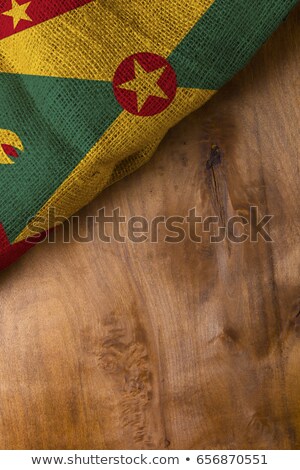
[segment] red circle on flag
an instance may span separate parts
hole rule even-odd
[[[120,64],[115,73],[113,81],[113,87],[115,96],[120,105],[127,111],[132,114],[140,116],[152,116],[160,113],[166,109],[172,102],[176,96],[177,86],[177,81],[176,74],[173,68],[166,59],[159,55],[151,53],[135,53],[128,57]]]

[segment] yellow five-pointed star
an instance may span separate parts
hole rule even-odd
[[[18,4],[16,0],[12,0],[12,6],[11,10],[1,13],[4,15],[9,16],[13,18],[13,23],[14,29],[17,27],[18,23],[22,20],[32,21],[32,19],[26,12],[27,9],[31,2],[31,1],[28,2],[24,4]]]
[[[147,100],[149,96],[153,96],[162,98],[169,99],[169,98],[161,88],[158,84],[158,82],[165,70],[166,66],[162,67],[151,72],[147,72],[139,63],[135,58],[134,62],[135,78],[119,86],[121,88],[127,90],[136,92],[137,98],[138,112],[140,111]]]

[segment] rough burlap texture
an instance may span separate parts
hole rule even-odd
[[[2,227],[2,257],[5,236],[5,257],[13,246],[32,236],[32,220],[42,230],[48,230],[55,222],[48,219],[49,209],[55,207],[57,215],[68,217],[92,200],[104,188],[140,167],[150,158],[167,131],[185,116],[202,105],[245,64],[285,17],[297,1],[291,0],[135,0],[68,0],[66,10],[61,13],[59,1],[42,2],[44,11],[34,10],[37,0],[33,0],[25,13],[30,17],[0,41],[0,144],[10,145],[18,150],[20,156],[15,160],[2,149],[2,163],[0,154],[0,223]],[[176,75],[176,94],[165,109],[160,111],[158,97],[153,103],[154,115],[143,115],[143,107],[134,112],[127,107],[125,92],[123,103],[117,99],[115,82],[118,69],[126,58],[135,56],[132,67],[139,61],[147,75],[155,69],[150,55],[160,56],[169,63]],[[128,102],[131,109],[138,94],[127,90]],[[11,0],[5,0],[0,6],[0,11],[10,12]],[[138,58],[140,53],[145,54],[144,63]],[[128,74],[135,80],[134,68]],[[5,14],[5,22],[13,19]],[[19,5],[25,4],[25,0],[18,0]],[[153,99],[149,89],[149,100]]]

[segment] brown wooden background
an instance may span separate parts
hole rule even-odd
[[[274,243],[217,244],[184,242],[179,244],[117,243],[62,244],[38,246],[0,277],[0,448],[5,449],[117,449],[146,448],[237,449],[300,449],[300,286],[299,129],[300,11],[298,7],[257,55],[250,65],[208,103],[170,132],[151,162],[133,175],[109,188],[80,214],[83,227],[86,215],[94,215],[103,206],[109,214],[117,206],[125,216],[185,215],[194,206],[202,217],[218,214],[225,220],[236,214],[249,215],[249,205],[258,205],[260,213],[275,215],[269,227]],[[218,144],[223,154],[222,163],[210,171],[206,167],[211,144]]]

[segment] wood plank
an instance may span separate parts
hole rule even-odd
[[[273,242],[258,241],[210,243],[206,234],[202,243],[194,243],[186,237],[181,243],[165,243],[162,228],[158,243],[100,242],[62,244],[62,231],[56,244],[38,246],[13,267],[0,275],[0,448],[5,449],[131,449],[135,448],[176,449],[300,449],[300,322],[299,249],[300,215],[298,191],[300,183],[299,160],[299,106],[300,8],[297,8],[245,69],[204,107],[170,131],[151,162],[136,173],[109,188],[80,214],[80,226],[83,233],[87,216],[95,216],[102,206],[109,215],[117,207],[126,218],[139,214],[150,220],[157,216],[185,216],[193,206],[203,218],[217,215],[225,225],[236,214],[250,218],[250,206],[258,206],[260,216],[267,214],[275,216],[268,226]],[[207,166],[212,143],[221,149],[221,163]]]

